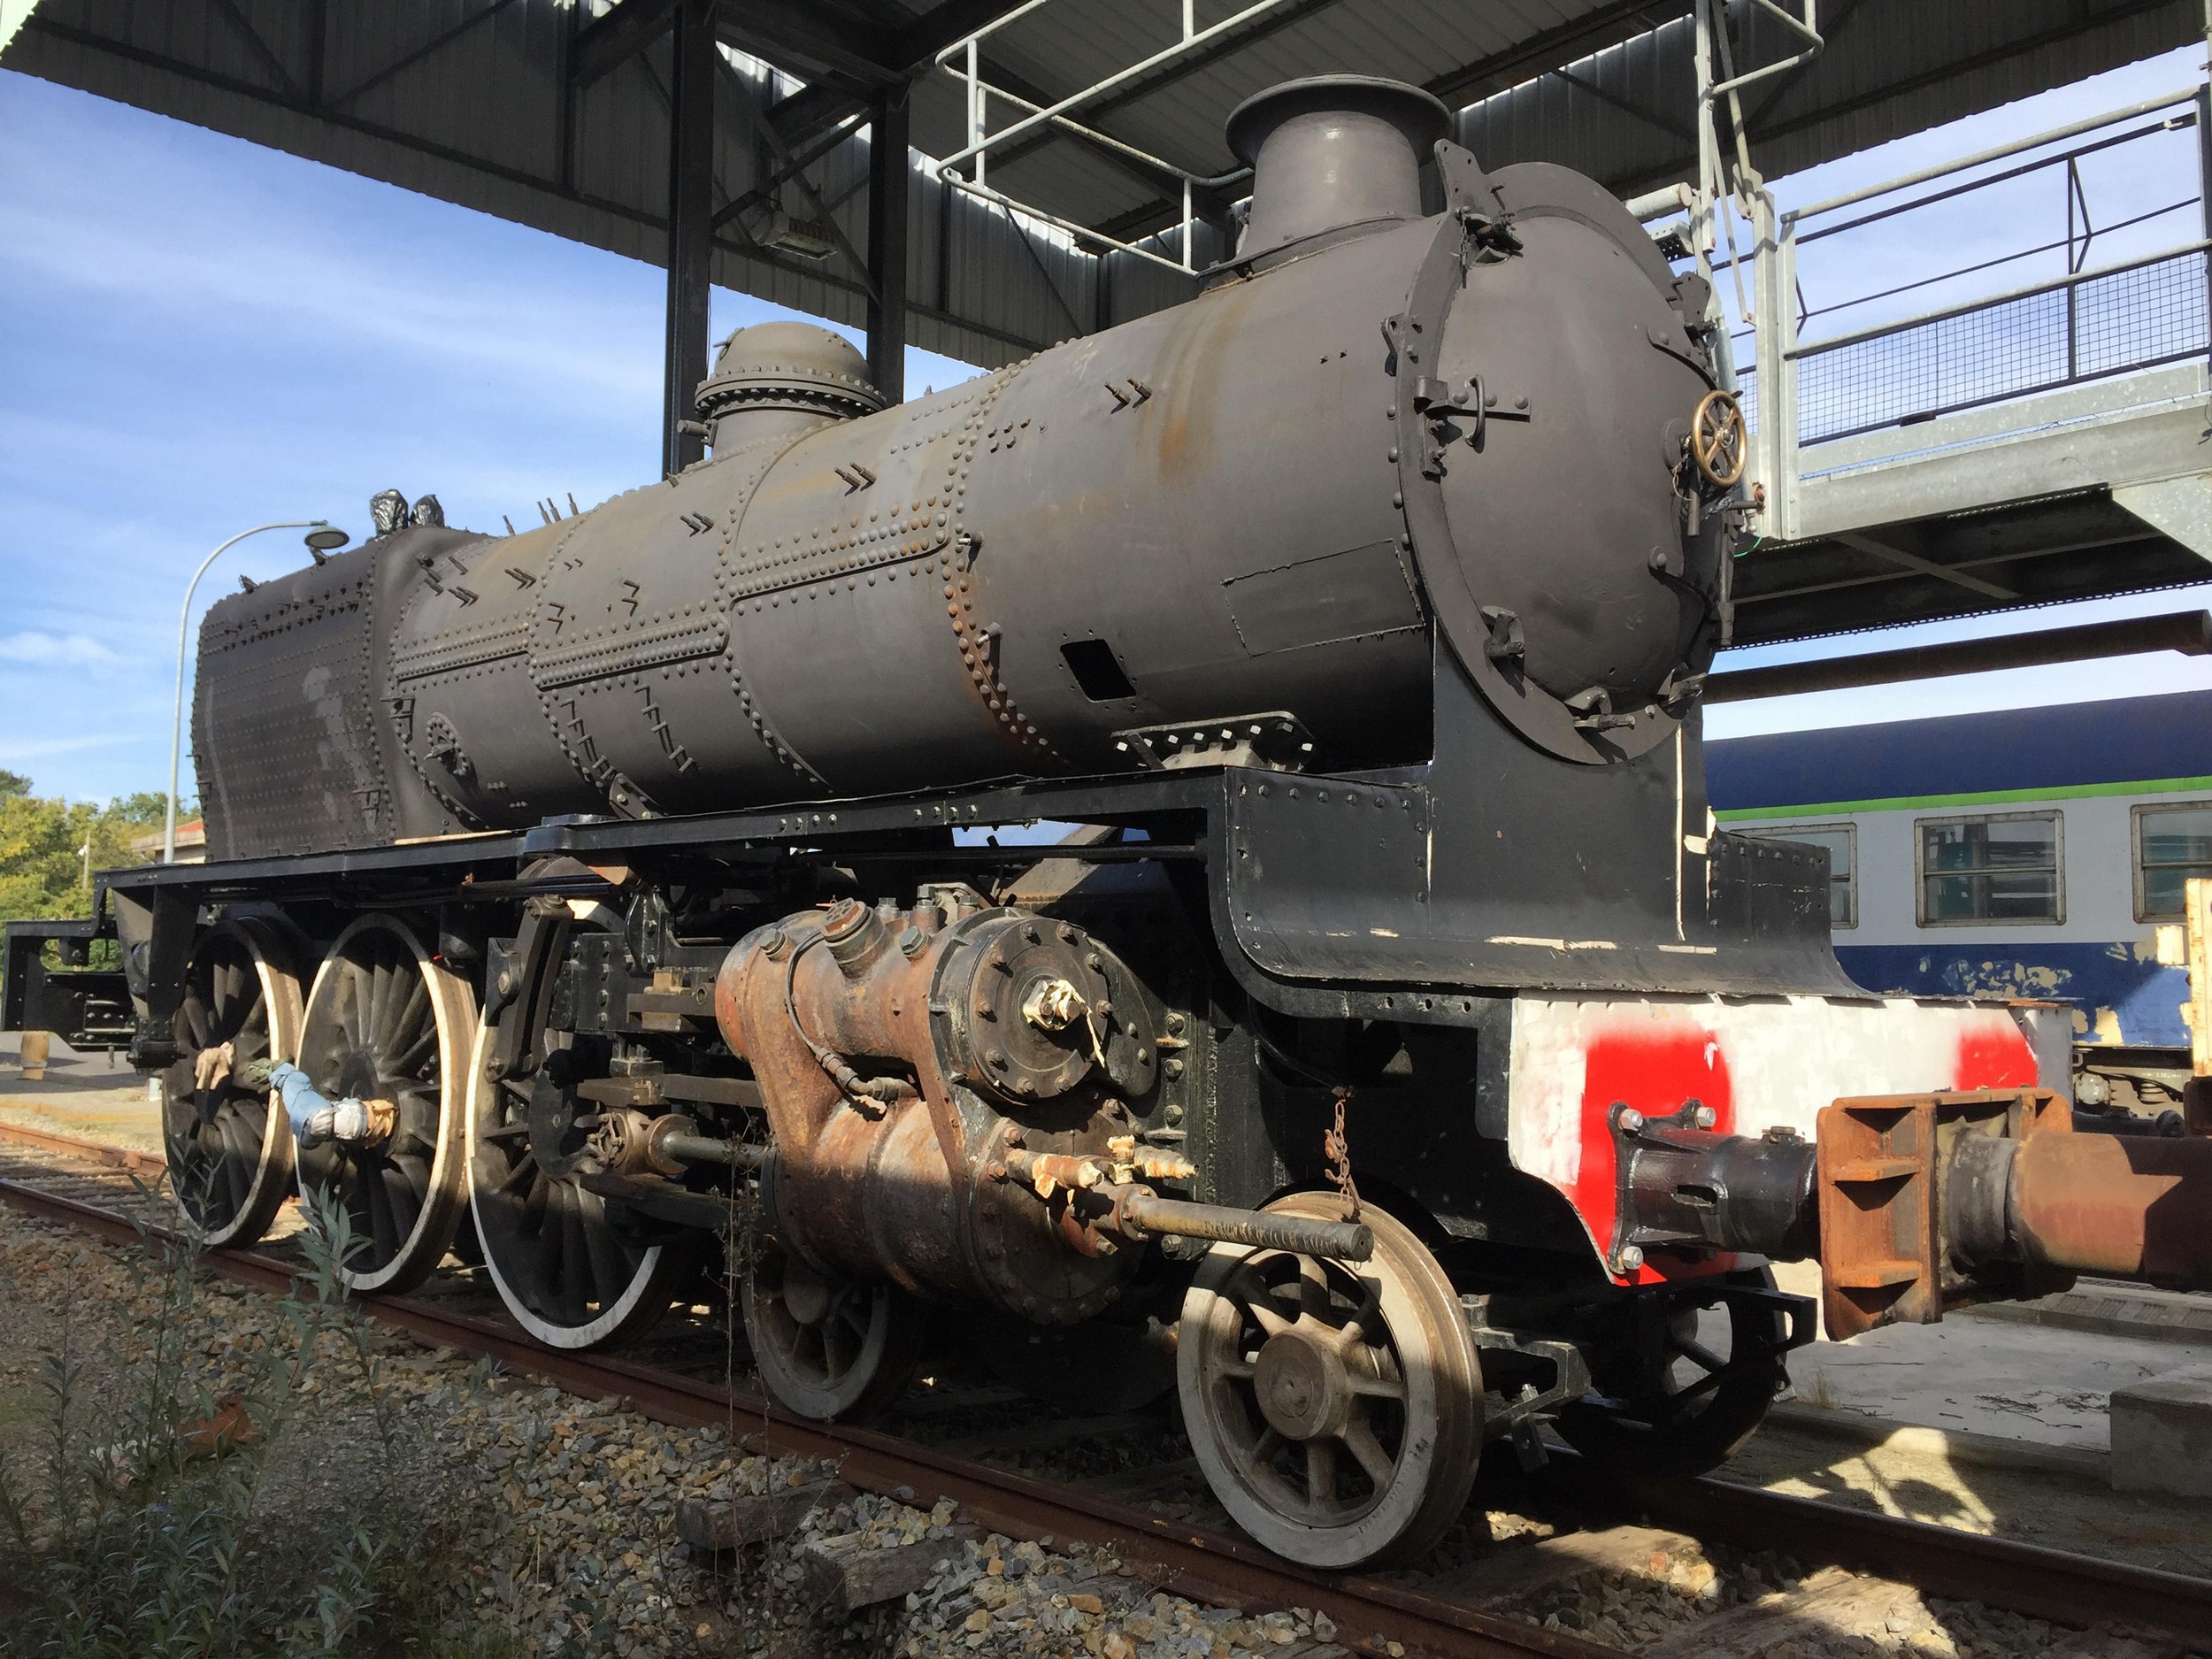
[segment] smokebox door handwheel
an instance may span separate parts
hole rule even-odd
[[[1747,458],[1746,431],[1740,403],[1732,393],[1717,389],[1700,401],[1693,419],[1690,438],[1692,459],[1707,483],[1719,489],[1730,489],[1741,480]]]
[[[191,957],[173,1029],[180,1056],[162,1077],[165,1146],[171,1185],[180,1204],[211,1247],[250,1246],[263,1236],[292,1189],[296,1149],[281,1103],[265,1088],[252,1087],[239,1073],[255,1063],[290,1059],[297,1052],[302,1019],[302,990],[293,969],[295,944],[282,926],[259,918],[241,918],[219,925],[202,939]]]
[[[319,1092],[334,1101],[344,1096],[388,1110],[388,1126],[358,1144],[337,1142],[299,1155],[301,1191],[326,1190],[346,1209],[361,1248],[340,1271],[349,1287],[357,1292],[402,1291],[423,1282],[451,1246],[466,1206],[460,1137],[467,1056],[477,1022],[475,997],[468,983],[434,955],[410,925],[396,916],[373,912],[352,922],[331,946],[307,1001],[298,1065]]]

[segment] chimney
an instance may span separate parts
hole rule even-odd
[[[1347,74],[1300,79],[1262,91],[1241,103],[1228,117],[1225,132],[1231,150],[1255,170],[1249,216],[1237,248],[1237,258],[1251,258],[1325,233],[1357,226],[1382,226],[1421,216],[1419,168],[1449,129],[1449,111],[1439,99],[1416,87],[1387,79]]]

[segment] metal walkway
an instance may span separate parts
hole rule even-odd
[[[2207,89],[2198,86],[1786,213],[1756,187],[1746,191],[1754,327],[1734,338],[1754,437],[1752,476],[1765,493],[1764,540],[1736,565],[1736,643],[1749,644],[2212,580],[2212,382],[2208,381]],[[1714,268],[1717,304],[1740,315],[1735,270]],[[2013,234],[1993,254],[1976,238],[1993,219]]]

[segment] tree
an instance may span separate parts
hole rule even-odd
[[[81,917],[90,914],[92,893],[86,881],[87,847],[91,871],[143,864],[150,856],[132,851],[129,841],[164,821],[165,796],[144,792],[102,803],[73,803],[32,795],[28,779],[0,771],[0,920]]]

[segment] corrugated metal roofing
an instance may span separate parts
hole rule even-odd
[[[2118,0],[2086,6],[2075,0],[2004,0],[2003,4],[1932,3],[1929,0],[1825,0],[1819,9],[1825,49],[1809,64],[1740,93],[1755,166],[1771,179],[2204,38],[2205,12],[2196,0]],[[1490,166],[1531,158],[1559,161],[1589,173],[1626,196],[1689,176],[1694,170],[1692,28],[1686,16],[1480,102],[1460,114],[1459,137]],[[1740,67],[1789,55],[1778,25],[1752,12],[1747,47],[1739,47]]]
[[[575,43],[608,0],[384,0],[372,6],[247,0],[43,0],[0,64],[642,259],[662,260],[667,174],[667,44],[658,39],[587,86],[571,84]],[[1193,58],[1162,66],[1085,109],[1086,121],[1191,172],[1229,169],[1221,119],[1245,96],[1287,78],[1348,70],[1415,81],[1462,106],[1461,135],[1488,165],[1539,157],[1578,165],[1625,192],[1682,174],[1690,153],[1686,0],[1289,0]],[[1755,160],[1772,176],[2188,42],[2203,27],[2196,0],[1823,0],[1829,49],[1808,69],[1747,94]],[[1188,280],[1124,255],[1105,261],[941,183],[924,160],[960,149],[965,121],[960,83],[944,71],[925,73],[913,90],[910,339],[933,350],[987,365],[1183,298]],[[724,0],[723,38],[813,84],[810,130],[828,131],[851,90],[856,42],[913,39],[1008,9],[1009,0]],[[1179,35],[1180,0],[1056,0],[994,34],[985,46],[991,73],[1012,90],[1055,99],[1136,61]],[[991,182],[1043,211],[1088,225],[1156,232],[1173,219],[1171,181],[1063,135],[993,163]],[[861,273],[841,251],[817,262],[760,245],[764,202],[719,228],[713,280],[805,311],[856,323],[865,315]],[[794,88],[733,58],[720,79],[717,203],[741,204],[776,168],[756,120]],[[852,248],[865,242],[866,133],[855,130],[807,171]],[[1747,59],[1778,51],[1764,20],[1749,12]],[[1240,11],[1248,0],[1199,0],[1201,29]],[[780,204],[802,218],[816,212],[804,193],[786,188]],[[1217,231],[1199,235],[1198,262],[1219,257]],[[651,15],[665,0],[622,0]]]

